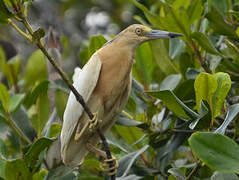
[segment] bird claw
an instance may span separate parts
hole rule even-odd
[[[114,175],[117,173],[117,170],[119,166],[117,159],[116,159],[113,155],[111,159],[105,159],[104,162],[103,161],[100,165],[100,167],[105,173],[106,171],[109,176]],[[110,167],[109,169],[109,163],[113,163],[113,167]]]
[[[89,119],[89,129],[91,132],[95,130],[97,127],[102,121],[103,120],[99,120],[98,117],[98,112],[92,114],[94,115],[93,119]]]

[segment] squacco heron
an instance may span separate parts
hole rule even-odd
[[[126,104],[131,90],[132,74],[132,68],[134,61],[135,53],[135,49],[142,43],[150,40],[162,38],[172,38],[181,36],[181,34],[157,30],[153,30],[150,28],[139,24],[135,24],[130,26],[118,34],[115,38],[108,42],[101,48],[93,54],[88,62],[82,69],[76,67],[73,77],[73,84],[76,89],[83,97],[88,106],[94,114],[94,119],[90,120],[88,116],[84,111],[83,107],[76,100],[72,91],[69,96],[63,119],[63,124],[61,134],[61,154],[63,161],[67,166],[74,167],[78,166],[83,162],[84,158],[89,152],[93,152],[99,155],[106,157],[103,152],[94,147],[99,143],[100,140],[96,131],[96,127],[100,129],[103,133],[110,129]]]

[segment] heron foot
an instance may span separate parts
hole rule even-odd
[[[85,144],[87,145],[87,149],[91,152],[99,156],[104,158],[104,160],[100,165],[101,169],[109,175],[113,175],[117,173],[117,170],[119,166],[117,159],[116,159],[113,155],[111,159],[107,159],[107,156],[105,152],[97,148],[91,144],[89,143]],[[109,167],[109,164],[113,164],[113,166],[111,167]]]
[[[80,133],[77,129],[74,139],[76,140],[74,141],[79,141],[82,136],[87,130],[88,127],[89,129],[89,131],[92,132],[96,130],[101,122],[103,121],[101,120],[99,120],[98,117],[98,112],[92,114],[94,115],[93,119],[89,119],[80,131]]]
[[[114,175],[117,173],[117,170],[119,166],[117,159],[116,159],[113,155],[111,159],[105,159],[102,163],[101,161],[100,167],[103,171],[107,173],[109,176]],[[109,167],[109,164],[113,164],[113,166],[111,167]]]
[[[96,130],[98,126],[102,121],[103,120],[99,120],[98,117],[98,112],[92,114],[94,115],[93,119],[89,119],[89,129],[91,132],[95,130],[95,128]]]

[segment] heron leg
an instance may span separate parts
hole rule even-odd
[[[85,124],[82,129],[78,128],[81,126],[78,125],[75,135],[74,139],[75,141],[79,141],[82,136],[84,133],[88,128],[89,126],[89,131],[92,132],[95,130],[102,121],[98,119],[98,112],[92,114],[94,115],[93,119],[89,119]]]
[[[107,156],[105,152],[97,148],[91,144],[89,143],[87,143],[86,146],[89,151],[99,156],[104,158],[104,160],[105,161],[101,162],[100,166],[103,171],[107,172],[107,174],[111,176],[112,175],[116,174],[117,172],[117,170],[119,166],[117,159],[116,159],[113,155],[111,159],[107,159]],[[113,165],[114,166],[109,168],[109,164],[112,163]]]

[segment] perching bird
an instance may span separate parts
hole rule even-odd
[[[126,104],[131,90],[132,74],[132,68],[134,61],[135,53],[135,49],[142,43],[150,40],[162,38],[172,38],[182,36],[181,34],[157,30],[153,30],[148,27],[139,24],[135,24],[130,26],[118,34],[115,38],[108,42],[100,49],[94,53],[86,65],[81,69],[76,67],[73,79],[73,84],[76,89],[83,97],[89,108],[95,115],[95,121],[91,124],[88,116],[84,111],[82,107],[75,98],[71,91],[64,114],[63,124],[61,134],[61,154],[63,161],[67,166],[74,167],[80,165],[83,161],[85,156],[91,151],[95,153],[99,152],[94,148],[99,142],[99,137],[93,126],[97,126],[104,133],[111,128],[115,121],[117,116],[119,115]]]

